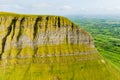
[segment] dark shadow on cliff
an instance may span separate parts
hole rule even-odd
[[[15,26],[17,19],[18,18],[14,18],[11,23],[8,27],[7,29],[7,33],[3,39],[2,40],[2,50],[0,55],[0,59],[2,59],[2,56],[4,52],[6,42],[7,38],[10,34],[12,30],[13,27],[13,31],[15,30]],[[14,34],[13,32],[12,38],[13,38]]]

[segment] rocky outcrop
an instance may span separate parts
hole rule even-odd
[[[59,16],[41,16],[27,15],[9,14],[8,15],[0,14],[0,57],[3,58],[21,58],[36,57],[46,55],[51,55],[56,56],[54,55],[68,54],[72,54],[77,53],[81,54],[81,53],[85,52],[89,53],[91,51],[96,52],[96,49],[95,51],[93,40],[90,34],[83,30],[78,26],[76,25],[66,18]]]

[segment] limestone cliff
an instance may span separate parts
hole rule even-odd
[[[70,55],[74,54],[91,53],[97,52],[96,51],[94,47],[93,40],[90,34],[83,30],[78,26],[76,25],[66,18],[59,16],[43,16],[37,15],[39,16],[29,15],[10,14],[0,14],[0,57],[3,58],[24,58],[35,57],[54,56]]]

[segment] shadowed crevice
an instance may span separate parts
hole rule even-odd
[[[48,27],[51,27],[47,25],[49,25],[48,21],[50,20],[48,15],[46,18],[46,23],[45,30],[46,28],[45,32],[46,31]]]
[[[42,17],[38,17],[38,19],[37,17],[34,25],[34,31],[33,36],[35,40],[35,38],[37,34],[39,25],[38,27],[39,20],[40,22],[42,19]]]
[[[13,24],[13,34],[11,40],[13,39],[15,32],[15,30],[17,19],[16,17],[15,19],[13,19],[14,24],[13,22],[12,26]]]
[[[6,42],[7,38],[10,34],[12,30],[12,26],[16,23],[15,18],[14,18],[11,23],[8,27],[7,30],[7,34],[5,36],[2,40],[2,50],[0,55],[0,59],[1,59],[4,52]]]
[[[47,16],[46,18],[46,22],[45,25],[46,23],[45,27],[45,31],[46,31],[48,27],[51,27],[47,25],[50,25],[48,24],[49,18],[49,16]]]
[[[38,24],[42,19],[42,17],[38,17],[38,19],[37,17],[34,25],[34,34],[33,32],[34,44],[33,42],[34,46],[34,52],[33,57],[35,57],[37,53],[38,49],[38,48],[35,41],[36,37],[36,36],[38,32],[39,25]],[[42,27],[41,24],[40,27]]]
[[[61,26],[60,21],[60,17],[58,17],[58,25],[59,29]]]
[[[68,44],[68,27],[66,27],[66,44]]]
[[[17,38],[17,40],[18,42],[20,35],[21,37],[22,31],[23,26],[24,28],[23,24],[25,20],[25,17],[23,17],[20,22],[20,27],[19,32]]]
[[[73,32],[74,27],[74,24],[73,25],[73,22],[71,27]]]
[[[0,59],[1,59],[4,52],[6,42],[7,38],[10,34],[12,31],[12,25],[13,27],[13,34],[11,40],[13,38],[15,29],[16,19],[17,18],[14,18],[11,23],[7,29],[7,33],[3,39],[2,40],[2,50],[0,55]]]
[[[23,17],[20,22],[20,27],[19,32],[17,37],[17,41],[19,41],[19,39],[22,34],[22,28],[24,28],[23,24],[25,20],[25,17]],[[22,44],[21,44],[17,46],[21,49],[19,49],[17,54],[16,57],[19,58],[20,57],[20,53],[22,49]]]

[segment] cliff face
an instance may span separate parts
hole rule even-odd
[[[0,57],[3,58],[22,58],[37,57],[52,56],[73,55],[71,54],[94,53],[95,51],[93,41],[93,40],[90,34],[86,32],[76,25],[66,18],[58,16],[42,16],[16,15],[6,15],[0,14]]]

